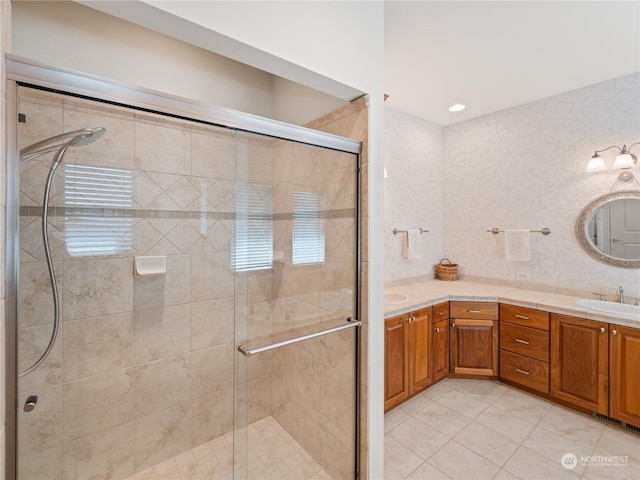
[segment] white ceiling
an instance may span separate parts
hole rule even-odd
[[[390,96],[386,105],[439,125],[447,125],[551,96],[640,70],[640,1],[387,1],[385,5],[385,92]],[[450,113],[447,108],[456,102],[468,105],[464,112]]]

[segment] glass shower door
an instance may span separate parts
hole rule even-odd
[[[149,111],[146,93],[144,108],[123,105],[122,99],[97,99],[10,83],[11,104],[20,120],[15,129],[17,150],[36,144],[87,127],[104,127],[105,132],[93,143],[72,146],[51,176],[49,209],[42,198],[58,149],[21,163],[12,178],[16,209],[15,276],[11,283],[16,295],[11,321],[15,326],[17,366],[15,429],[17,479],[22,480],[203,478],[217,480],[237,478],[354,478],[358,457],[358,259],[358,155],[250,133],[164,111]],[[323,141],[322,136],[306,129],[289,135]],[[57,283],[58,323],[56,319],[49,271]],[[43,244],[43,224],[48,230],[52,269]],[[52,338],[52,346],[44,362],[35,365]]]
[[[358,458],[357,407],[359,324],[357,319],[358,263],[358,155],[252,134],[240,134],[236,152],[236,230],[232,258],[236,281],[234,383],[234,477],[239,479],[304,478],[355,479]]]
[[[53,178],[47,225],[60,306],[59,327],[48,358],[34,369],[29,368],[46,349],[54,325],[53,302],[42,239],[43,194],[54,151],[20,165],[20,208],[18,352],[17,478],[21,480],[55,480],[105,478],[133,480],[134,476],[159,480],[199,477],[224,480],[232,478],[233,378],[234,339],[234,277],[230,265],[235,183],[236,130],[101,102],[20,86],[16,105],[25,121],[16,128],[19,148],[83,127],[105,127],[105,134],[93,144],[69,149]],[[161,268],[148,270],[140,262],[161,260]]]

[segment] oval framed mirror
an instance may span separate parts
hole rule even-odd
[[[616,267],[631,268],[640,268],[640,191],[622,191],[601,196],[590,203],[583,209],[578,217],[576,225],[576,234],[579,241],[584,250],[595,259]]]

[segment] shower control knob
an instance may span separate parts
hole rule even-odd
[[[27,398],[23,408],[24,412],[31,412],[36,406],[38,400],[38,396],[32,395]]]

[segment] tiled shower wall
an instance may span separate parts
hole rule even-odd
[[[232,427],[234,279],[229,263],[235,201],[235,132],[43,92],[20,89],[20,112],[26,114],[26,123],[19,124],[20,147],[68,130],[97,126],[106,127],[105,136],[92,145],[69,150],[55,180],[51,205],[57,207],[50,219],[51,245],[61,298],[62,325],[56,345],[46,363],[20,381],[20,399],[35,393],[40,401],[32,413],[19,413],[20,478],[89,478],[97,473],[114,478],[124,477],[229,431]],[[48,164],[34,159],[21,168],[21,229],[20,370],[27,368],[45,347],[52,329],[52,302],[40,234],[39,210]],[[71,191],[73,172],[66,169],[73,164],[101,166],[94,173],[102,183],[99,190],[111,189],[111,204],[87,192]],[[167,255],[166,276],[133,278],[134,255]],[[261,183],[270,184],[270,153],[267,143],[250,140],[248,160],[267,167],[253,169]],[[94,245],[74,245],[74,229],[81,229],[83,238],[93,234],[103,238]],[[251,416],[256,419],[269,413],[270,401],[257,402]],[[268,375],[253,380],[266,386],[258,391],[270,392]],[[66,217],[64,208],[75,208],[76,217]],[[251,288],[259,289],[260,282],[250,282]],[[93,251],[101,246],[108,251]]]

